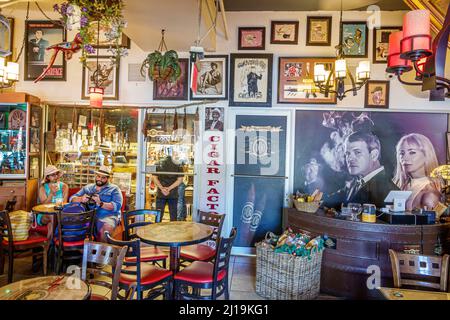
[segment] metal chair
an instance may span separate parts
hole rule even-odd
[[[449,260],[450,255],[446,254],[442,257],[436,256],[416,255],[396,252],[389,248],[389,254],[391,262],[394,284],[395,288],[400,288],[405,285],[409,286],[430,288],[439,290],[445,292],[447,291],[448,272]],[[402,276],[402,274],[409,277],[407,278]],[[434,282],[430,280],[436,280]]]
[[[126,247],[121,247],[108,244],[85,240],[84,243],[83,258],[81,279],[88,282],[90,286],[100,286],[111,290],[111,300],[117,300],[118,292],[119,279],[124,258],[127,250]],[[94,294],[91,294],[90,300],[107,300],[106,297]],[[106,265],[111,266],[112,270],[111,272],[107,271],[105,267]],[[109,281],[108,281],[103,277],[107,277]],[[98,277],[102,275],[102,279]]]
[[[186,262],[201,261],[211,261],[215,256],[216,252],[215,248],[217,248],[221,233],[224,221],[225,215],[223,215],[199,211],[199,222],[210,226],[214,227],[214,230],[210,240],[204,243],[181,247],[180,256],[180,263],[182,266],[186,266]],[[212,239],[215,243],[214,247],[208,244]]]
[[[127,248],[127,250],[124,261],[119,280],[119,289],[129,290],[132,284],[136,284],[137,299],[140,300],[144,298],[144,291],[148,291],[145,299],[154,299],[157,297],[162,295],[164,299],[170,299],[172,294],[172,271],[147,263],[141,262],[140,251],[140,240],[136,239],[129,241],[122,241],[111,238],[110,232],[104,232],[108,243],[118,246],[123,246]],[[135,259],[126,259],[131,257]]]
[[[220,238],[215,257],[214,262],[195,261],[174,276],[174,283],[175,299],[185,299],[190,300],[194,299],[205,300],[215,300],[224,293],[225,299],[228,300],[229,296],[228,280],[229,276],[229,262],[232,246],[237,234],[237,229],[233,226],[229,238]],[[206,295],[201,295],[201,289],[211,289],[210,293]]]
[[[148,225],[154,223],[161,223],[161,214],[159,210],[154,210],[142,209],[140,210],[136,210],[125,212],[123,215],[124,220],[125,238],[126,241],[132,240],[137,238],[136,231],[137,228]],[[169,256],[161,250],[155,246],[148,246],[141,244],[140,254],[141,262],[151,262],[156,263],[161,262],[161,267],[166,268],[166,260]],[[136,257],[130,257],[129,259],[133,260]]]

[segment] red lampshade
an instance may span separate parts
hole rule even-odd
[[[430,12],[427,10],[414,10],[405,14],[403,21],[403,39],[401,42],[401,48],[402,58],[406,58],[416,60],[432,54],[431,49],[430,20]]]
[[[91,87],[89,88],[90,100],[90,106],[99,108],[102,107],[104,89],[99,87]]]
[[[400,55],[401,40],[403,39],[403,34],[402,30],[397,32],[392,32],[389,36],[389,43],[387,63],[387,67],[386,72],[393,73],[400,73],[411,70],[412,68],[410,61],[401,58]]]

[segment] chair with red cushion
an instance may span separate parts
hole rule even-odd
[[[42,255],[43,263],[43,272],[45,276],[47,273],[47,255],[52,236],[53,236],[53,225],[50,223],[46,226],[48,231],[46,237],[39,233],[35,232],[30,229],[28,239],[21,241],[14,241],[11,224],[8,211],[0,211],[0,235],[1,239],[0,252],[0,274],[4,273],[5,254],[8,256],[8,283],[13,282],[13,276],[14,258],[19,258],[28,256],[32,256],[34,257]],[[42,247],[42,251],[39,252],[34,249]]]
[[[154,223],[161,223],[161,214],[159,210],[154,210],[142,209],[140,210],[136,210],[125,212],[123,215],[124,219],[125,235],[125,240],[128,241],[137,238],[136,232],[137,228],[148,225]],[[166,268],[166,260],[169,256],[161,250],[155,246],[148,246],[141,244],[141,248],[140,252],[141,262],[155,262],[153,263],[161,262],[161,267]],[[136,257],[131,257],[127,260],[132,260]]]
[[[233,226],[229,238],[220,238],[216,252],[214,262],[195,261],[191,264],[175,275],[174,280],[175,299],[183,299],[215,300],[224,293],[225,299],[229,300],[229,290],[228,286],[229,270],[229,262],[232,246],[238,230]],[[212,289],[207,295],[201,295],[201,289]]]
[[[165,269],[159,267],[145,262],[141,262],[140,251],[141,253],[140,239],[136,239],[129,241],[122,241],[111,238],[111,235],[106,230],[105,235],[108,243],[118,246],[124,246],[128,248],[121,272],[119,282],[119,289],[129,290],[132,284],[136,284],[137,300],[144,300],[144,291],[148,290],[147,295],[145,299],[154,299],[157,297],[161,296],[165,299],[170,299],[172,292],[172,282],[173,276],[172,271]]]
[[[57,217],[57,236],[55,241],[56,271],[59,275],[63,263],[67,261],[80,260],[83,251],[85,238],[91,241],[93,233],[93,219],[95,214],[95,210],[90,211],[74,213],[76,212],[58,212]]]
[[[89,283],[90,286],[100,287],[104,287],[111,290],[110,300],[116,300],[118,296],[118,285],[123,262],[127,251],[126,247],[121,247],[113,245],[85,240],[84,243],[83,257],[81,279]],[[108,299],[104,296],[91,293],[90,300],[106,300]],[[111,266],[112,271],[107,271],[105,267],[106,265]],[[110,278],[106,281],[105,277]]]
[[[180,256],[180,264],[186,267],[186,262],[201,261],[211,261],[215,257],[217,244],[220,238],[222,228],[224,221],[225,215],[211,213],[199,211],[199,222],[211,226],[215,228],[211,237],[211,240],[215,242],[215,246],[208,245],[208,242],[186,246],[181,247]]]

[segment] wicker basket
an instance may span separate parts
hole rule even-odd
[[[320,203],[319,201],[309,202],[300,202],[297,200],[293,199],[293,202],[298,211],[302,211],[310,213],[315,213],[318,209],[320,207]]]
[[[256,290],[257,294],[267,299],[276,300],[305,300],[314,299],[318,296],[320,289],[320,279],[322,255],[323,249],[319,252],[315,251],[308,257],[300,257],[285,253],[275,253],[271,247],[265,245],[261,242],[256,244],[257,265],[256,266]]]

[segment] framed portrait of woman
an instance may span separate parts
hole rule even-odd
[[[229,105],[232,106],[244,106],[267,107],[271,107],[272,97],[272,70],[273,54],[230,54],[231,65],[230,78],[231,79]]]
[[[224,100],[228,99],[228,55],[207,55],[197,63],[198,70],[197,85],[197,91],[190,90],[190,96],[191,100],[201,100],[205,99]]]

